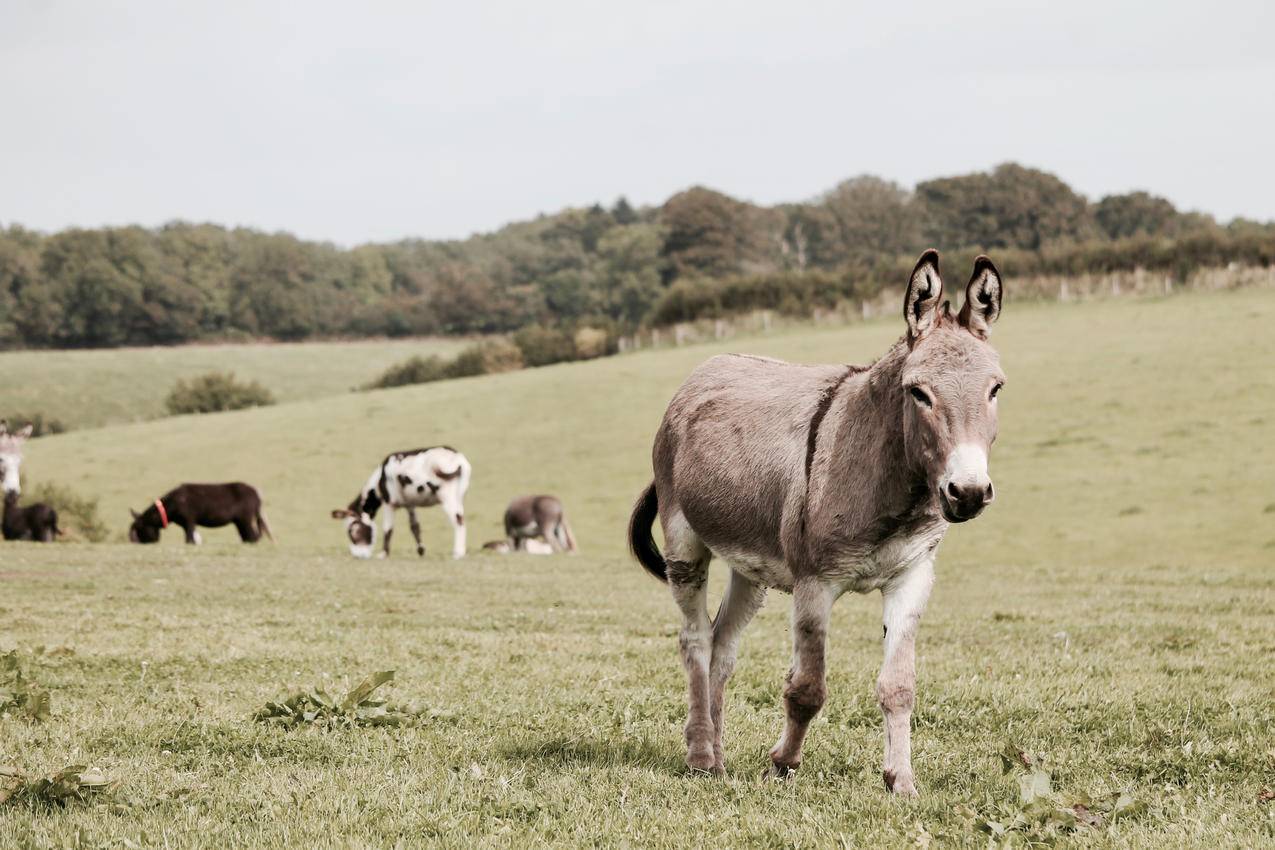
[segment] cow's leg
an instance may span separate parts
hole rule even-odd
[[[416,544],[416,550],[419,556],[424,556],[425,552],[421,537],[421,527],[415,511],[415,507],[407,507],[410,528]]]
[[[878,701],[884,716],[885,734],[885,751],[883,778],[888,789],[897,794],[912,796],[917,794],[910,759],[910,720],[914,702],[915,684],[915,640],[919,622],[934,582],[933,561],[928,556],[883,589],[884,663],[879,676],[876,689]]]
[[[463,558],[466,553],[466,530],[464,522],[464,510],[462,500],[453,488],[446,488],[440,495],[440,502],[449,522],[452,526],[454,535],[453,546],[453,557],[457,559]]]
[[[732,571],[714,622],[710,669],[710,714],[714,729],[714,771],[724,773],[723,733],[724,729],[724,703],[725,687],[734,670],[739,641],[745,628],[764,602],[766,590],[737,572]]]
[[[684,731],[687,748],[687,763],[694,770],[713,772],[717,766],[713,745],[714,733],[710,702],[709,670],[712,652],[712,626],[707,609],[706,583],[711,555],[679,511],[663,524],[666,543],[665,561],[668,582],[672,595],[682,614],[683,622],[679,637],[680,654],[688,677],[688,716]]]
[[[385,513],[382,521],[383,533],[383,548],[378,557],[384,558],[388,558],[390,554],[391,540],[394,528],[395,520],[395,509],[393,505],[387,503],[385,506]]]
[[[779,740],[769,753],[773,764],[767,774],[777,778],[786,778],[801,765],[803,744],[809,725],[824,703],[826,695],[825,672],[825,648],[830,611],[837,594],[834,588],[815,578],[800,582],[794,587],[792,629],[794,645],[792,666],[787,676],[784,691],[786,715],[785,728]]]

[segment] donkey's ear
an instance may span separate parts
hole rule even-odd
[[[0,436],[7,434],[8,430],[8,426],[7,419],[0,419]]]
[[[939,253],[934,249],[929,249],[921,255],[911,274],[905,301],[904,312],[909,331],[909,341],[914,343],[938,321],[943,286],[939,270]]]
[[[34,426],[33,424],[29,424],[14,434],[19,440],[26,440],[32,435]]]
[[[341,519],[352,516],[352,512],[347,509],[333,509],[330,516],[334,519]]]
[[[959,323],[980,338],[986,339],[990,324],[997,319],[1001,311],[1003,287],[1001,275],[988,257],[981,254],[975,261],[972,276],[967,288],[965,301],[958,316]]]
[[[132,517],[135,520],[140,518],[140,515],[135,511],[130,508],[129,510]]]

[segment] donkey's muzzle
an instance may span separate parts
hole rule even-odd
[[[943,489],[941,495],[941,504],[945,518],[950,522],[963,522],[975,518],[994,497],[994,489],[991,481],[984,482],[958,484],[950,481]]]

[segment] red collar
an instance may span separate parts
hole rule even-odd
[[[161,528],[165,530],[169,523],[168,516],[161,499],[156,499],[154,504],[158,510],[161,521]]]

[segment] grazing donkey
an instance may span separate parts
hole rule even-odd
[[[263,533],[274,541],[262,509],[262,500],[257,489],[243,482],[209,484],[182,484],[156,500],[142,512],[130,511],[133,519],[129,534],[130,542],[147,544],[158,542],[161,532],[171,524],[183,528],[187,544],[199,545],[203,542],[196,526],[217,527],[234,524],[243,543],[257,543]]]
[[[374,518],[382,505],[388,507],[383,521],[384,541],[380,557],[388,557],[393,530],[395,508],[406,508],[419,557],[425,554],[415,508],[441,504],[454,531],[453,557],[459,559],[466,554],[463,500],[469,485],[472,467],[464,455],[449,447],[441,446],[389,454],[372,473],[362,490],[346,508],[332,510],[331,517],[344,521],[351,554],[359,558],[370,558],[374,549],[375,533]]]
[[[55,509],[45,503],[38,503],[22,507],[18,505],[19,494],[15,492],[5,492],[2,526],[3,539],[11,541],[22,540],[50,543],[64,532],[57,527],[57,514]]]
[[[653,443],[654,479],[634,508],[629,534],[632,552],[649,572],[668,583],[684,619],[679,646],[689,680],[688,763],[694,769],[722,773],[723,691],[733,669],[740,635],[772,587],[793,593],[793,663],[785,683],[786,726],[770,755],[769,776],[786,777],[799,767],[806,730],[825,700],[825,644],[831,606],[843,592],[883,592],[884,661],[875,691],[885,722],[884,782],[895,794],[916,795],[910,756],[910,720],[914,699],[916,630],[933,582],[934,554],[950,523],[974,519],[994,496],[986,461],[997,432],[997,395],[1006,380],[986,334],[1002,308],[1002,279],[990,259],[977,258],[962,309],[955,316],[943,300],[937,251],[922,254],[911,275],[904,304],[907,334],[870,367],[806,366],[751,356],[718,356],[697,367],[672,400]],[[732,574],[715,619],[710,620],[706,604],[706,576],[712,553],[730,562]],[[650,532],[658,512],[667,554],[662,557]]]
[[[509,504],[504,516],[504,528],[511,547],[516,551],[523,550],[532,540],[542,537],[552,552],[577,552],[577,544],[565,515],[564,507],[557,497],[548,495],[518,496]]]

